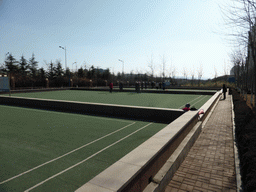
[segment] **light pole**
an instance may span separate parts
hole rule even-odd
[[[75,74],[73,70],[73,65],[76,64],[77,66],[77,62],[75,62],[72,64],[72,68],[73,76]],[[73,81],[74,82],[75,84],[75,81]],[[75,80],[75,77],[74,78]],[[76,82],[76,83],[77,83],[78,82]]]
[[[120,59],[118,60],[123,63],[122,70],[123,76],[124,74],[124,61]]]
[[[98,74],[100,73],[99,70],[100,66],[97,66],[96,75],[96,88],[98,85]]]
[[[10,70],[8,75],[8,71],[7,74],[8,80],[9,92],[9,96],[11,96],[11,86],[10,85],[11,75]],[[5,60],[7,60],[7,56],[10,55],[8,51],[5,55]]]
[[[64,50],[65,50],[65,62],[66,74],[67,76],[67,57],[66,50],[66,46],[64,47],[60,46],[58,47]],[[69,69],[69,88],[71,83],[70,82],[70,76],[71,74]]]
[[[65,48],[61,46],[58,47],[64,50],[65,50],[65,63],[66,73],[67,71],[67,61],[66,50],[66,46]]]
[[[76,64],[76,70],[77,68],[77,62],[74,62],[72,65],[72,72],[74,73],[73,69],[73,65]]]

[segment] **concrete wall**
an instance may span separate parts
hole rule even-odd
[[[217,92],[200,108],[204,110],[204,114],[202,115],[200,115],[200,119],[203,123],[210,112],[211,112],[212,108],[219,98],[221,94],[221,91],[219,91]]]
[[[55,100],[48,99],[26,98],[18,97],[10,96],[12,97],[2,95],[0,98],[0,104],[9,105],[29,107],[33,108],[46,109],[67,112],[87,114],[115,117],[132,119],[150,121],[166,123],[170,123],[184,113],[181,109],[165,109],[161,108],[141,107],[120,105],[100,104],[96,103],[82,102],[71,101]]]

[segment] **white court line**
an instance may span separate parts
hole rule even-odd
[[[102,139],[109,136],[126,128],[136,123],[137,122],[134,122],[130,124],[117,130],[110,133],[91,142],[84,145],[69,152],[63,155],[46,162],[31,169],[19,174],[4,181],[0,182],[0,184],[3,184],[10,181],[23,175],[30,172],[43,166],[50,163],[55,161],[74,152],[79,150],[85,147]]]
[[[207,97],[207,95],[204,96],[204,97],[195,103],[192,105],[194,105]]]
[[[188,102],[189,103],[190,103],[195,100],[198,99],[204,95],[202,95]],[[186,106],[184,105],[182,105],[182,106],[177,109],[180,109],[184,107]]]
[[[41,182],[26,190],[23,192],[27,192],[37,187],[54,178],[71,169],[81,164],[95,156],[100,153],[104,151],[114,145],[120,142],[130,136],[143,129],[152,124],[153,123],[150,123],[141,128],[128,135],[117,141],[106,147],[99,151],[88,157],[82,161],[81,161],[70,167],[50,177]]]
[[[43,109],[26,108],[22,107],[12,106],[0,105],[0,107],[5,107],[9,108],[12,107],[16,109],[19,108],[17,109],[26,110],[30,110],[40,112],[60,114],[68,114],[69,116],[72,115],[83,115],[85,119],[86,118],[94,118],[103,119],[109,121],[116,121],[125,122],[129,122],[132,120],[127,120],[112,118],[110,116],[109,120],[108,117],[103,118],[103,117],[88,115],[87,113],[83,114],[79,113],[70,113],[66,112],[54,111],[50,111]]]

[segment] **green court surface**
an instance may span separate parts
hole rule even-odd
[[[105,169],[166,126],[166,124],[153,123],[138,121],[75,114],[8,106],[0,105],[0,155],[0,191],[74,191]],[[54,93],[54,98],[63,96],[62,99],[75,97],[78,93],[82,94],[76,99],[80,100],[85,92],[62,91],[58,92],[39,93],[45,96],[50,93]],[[99,93],[93,93],[95,94],[102,95]],[[32,93],[27,95],[33,95]]]
[[[0,191],[74,191],[148,139],[166,126],[165,124],[123,119],[94,116],[26,108],[0,105],[0,180]],[[207,95],[177,94],[145,93],[119,92],[97,91],[64,90],[62,91],[34,92],[28,93],[16,93],[11,96],[60,100],[112,104],[150,107],[169,108],[178,109],[183,108],[187,102],[199,109],[211,96]]]
[[[75,101],[88,102],[110,104],[128,105],[135,106],[151,107],[166,108],[179,109],[183,108],[186,103],[188,103],[198,109],[212,96],[210,95],[204,95],[182,94],[172,94],[150,93],[145,93],[123,92],[115,92],[111,93],[107,91],[92,91],[70,90],[66,90],[62,91],[37,92],[25,93],[16,93],[12,96],[23,97],[40,98],[47,99],[62,100]]]

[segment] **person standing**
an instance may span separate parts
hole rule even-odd
[[[164,81],[162,84],[163,90],[165,90],[165,86],[166,86]]]
[[[113,83],[111,81],[109,85],[110,91],[110,93],[112,93],[113,87]]]
[[[138,81],[136,81],[135,86],[135,90],[138,94],[139,90],[139,85]]]
[[[119,88],[122,93],[123,90],[123,83],[121,81],[119,84]]]
[[[226,98],[226,95],[227,89],[225,84],[223,84],[223,91],[222,89],[223,95],[223,100],[227,99]]]
[[[159,83],[157,82],[156,82],[156,87],[157,91],[159,87]]]

